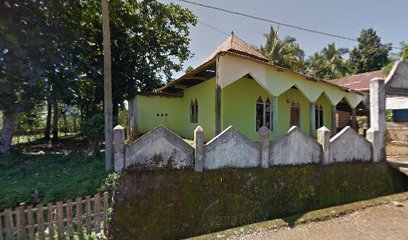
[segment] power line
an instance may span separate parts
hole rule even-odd
[[[215,27],[205,23],[199,20],[198,19],[198,23],[199,23],[209,28],[214,30],[227,36],[229,36],[229,34]]]
[[[275,24],[295,29],[313,33],[332,37],[345,40],[356,42],[358,42],[358,40],[354,38],[325,32],[313,29],[302,27],[297,26],[277,21],[259,17],[239,12],[221,8],[204,4],[190,1],[188,0],[177,0],[179,1],[190,4],[198,6],[215,10],[228,13],[245,17],[257,20]],[[396,47],[392,48],[401,50],[403,49]]]
[[[199,20],[198,19],[198,23],[202,24],[202,25],[207,27],[211,29],[224,35],[229,36],[230,34],[218,28],[203,22]],[[251,46],[256,46],[256,44],[253,44],[249,42],[245,42],[248,44],[253,45]]]

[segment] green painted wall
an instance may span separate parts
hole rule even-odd
[[[156,127],[161,124],[168,128],[176,133],[181,133],[181,126],[182,116],[181,112],[182,98],[180,97],[147,96],[138,95],[137,98],[136,130],[137,134],[142,134]]]
[[[298,102],[300,107],[300,128],[305,134],[309,135],[310,123],[309,118],[310,120],[309,109],[309,102],[307,98],[303,96],[299,90],[293,88],[288,90],[282,94],[278,97],[279,105],[279,136],[283,135],[289,130],[290,126],[290,107],[292,102]]]
[[[267,96],[273,104],[273,97],[254,80],[245,78],[243,78],[222,89],[222,129],[225,129],[231,125],[238,129],[242,133],[255,141],[259,141],[259,135],[256,131],[255,126],[256,101],[260,95],[265,102]],[[300,106],[300,115],[301,125],[300,127],[304,133],[309,135],[310,125],[310,108],[308,99],[297,89],[289,89],[278,97],[279,105],[279,114],[278,112],[279,122],[278,131],[280,137],[290,129],[290,106],[292,102],[299,102]],[[331,104],[327,97],[323,94],[317,99],[316,104],[321,104],[323,108],[324,125],[330,129],[331,127]]]
[[[193,139],[195,128],[199,125],[203,127],[205,135],[205,141],[209,141],[214,137],[215,115],[215,78],[189,88],[184,91],[184,96],[180,98],[156,96],[138,96],[137,133],[144,133],[161,124],[167,127],[184,138]],[[242,78],[221,90],[221,115],[222,131],[231,125],[242,133],[254,141],[259,141],[259,135],[256,131],[255,124],[256,101],[260,95],[265,102],[268,97],[273,105],[273,97],[253,79]],[[298,102],[300,105],[300,115],[301,125],[300,127],[305,134],[309,134],[310,125],[309,120],[310,116],[309,111],[309,101],[299,90],[291,88],[278,97],[279,103],[279,121],[278,132],[280,137],[286,133],[290,127],[290,106],[292,102]],[[324,124],[327,128],[331,129],[331,103],[323,93],[315,103],[323,105]],[[198,123],[190,123],[190,102],[197,98],[199,107],[198,118]]]
[[[184,138],[193,139],[195,129],[198,125],[202,126],[205,132],[205,140],[208,141],[214,137],[215,110],[215,78],[214,78],[184,90],[183,97],[144,96],[138,95],[137,98],[137,133],[143,134],[161,124],[173,131]],[[192,99],[197,99],[198,103],[198,123],[190,123],[190,104]]]
[[[256,131],[256,101],[260,95],[265,102],[268,96],[272,104],[273,97],[270,95],[254,80],[246,78],[243,78],[222,89],[221,94],[221,115],[222,129],[225,129],[231,125],[237,129],[246,136],[255,141],[259,141],[259,135]]]
[[[184,90],[184,94],[181,106],[181,135],[186,138],[193,139],[194,133],[195,128],[199,125],[204,129],[205,141],[208,141],[214,137],[215,115],[215,77],[204,82]],[[191,101],[197,97],[198,105],[198,123],[190,123],[190,105]]]

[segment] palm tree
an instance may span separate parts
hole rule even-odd
[[[347,66],[347,62],[343,59],[343,55],[349,52],[350,51],[346,48],[336,48],[335,43],[331,43],[321,51],[330,68],[335,75],[344,76],[348,73],[350,72]]]
[[[343,57],[344,54],[348,53],[348,49],[344,48],[336,48],[335,43],[331,43],[326,47],[322,49],[320,53],[316,53],[311,57],[308,60],[306,64],[307,66],[306,73],[311,76],[320,79],[330,80],[344,76],[350,72],[347,62]]]
[[[271,25],[269,33],[265,33],[264,36],[266,39],[266,43],[258,49],[262,54],[269,58],[271,63],[278,66],[301,72],[303,71],[304,63],[304,53],[297,42],[295,37],[289,36],[285,37],[282,41],[279,37],[279,29],[275,30]]]

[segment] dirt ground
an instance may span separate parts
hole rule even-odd
[[[408,239],[408,200],[399,204],[394,203],[390,203],[357,211],[341,217],[321,222],[314,222],[297,226],[291,229],[289,228],[259,232],[244,236],[240,236],[240,239],[262,239],[285,240],[304,240],[308,239],[319,240],[327,239],[334,240],[350,240],[354,239],[363,240],[382,240],[386,239],[393,240],[401,240]]]

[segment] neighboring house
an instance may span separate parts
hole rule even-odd
[[[182,137],[192,139],[194,130],[197,126],[201,126],[205,132],[205,140],[209,140],[231,125],[246,136],[255,141],[259,140],[258,129],[264,125],[271,130],[271,137],[274,139],[285,134],[291,126],[296,125],[300,127],[304,133],[313,136],[318,128],[325,126],[334,134],[337,130],[333,126],[336,109],[341,105],[346,105],[355,113],[357,107],[364,98],[364,94],[346,87],[342,87],[327,81],[318,80],[293,71],[270,64],[267,58],[252,48],[232,33],[210,56],[204,63],[185,75],[165,86],[151,93],[140,93],[129,100],[129,131],[132,137],[141,135],[161,124],[165,126]]]
[[[377,70],[379,71],[374,71],[355,75],[338,79],[332,80],[332,82],[341,86],[363,92],[365,95],[369,95],[369,84],[371,79],[376,78],[387,78],[387,77],[382,70]],[[402,96],[395,96],[391,93],[388,93],[386,99],[386,110],[392,110],[393,116],[393,122],[408,122],[408,97]],[[344,116],[344,112],[342,115]]]
[[[405,97],[395,96],[393,97],[387,97],[386,102],[386,109],[388,109],[392,110],[392,116],[393,122],[399,123],[404,122],[408,122],[408,97]]]
[[[369,94],[369,84],[371,79],[376,78],[386,78],[386,76],[381,69],[377,71],[374,71],[350,76],[338,79],[331,80],[331,82],[341,86],[360,91],[366,93],[364,94]]]

